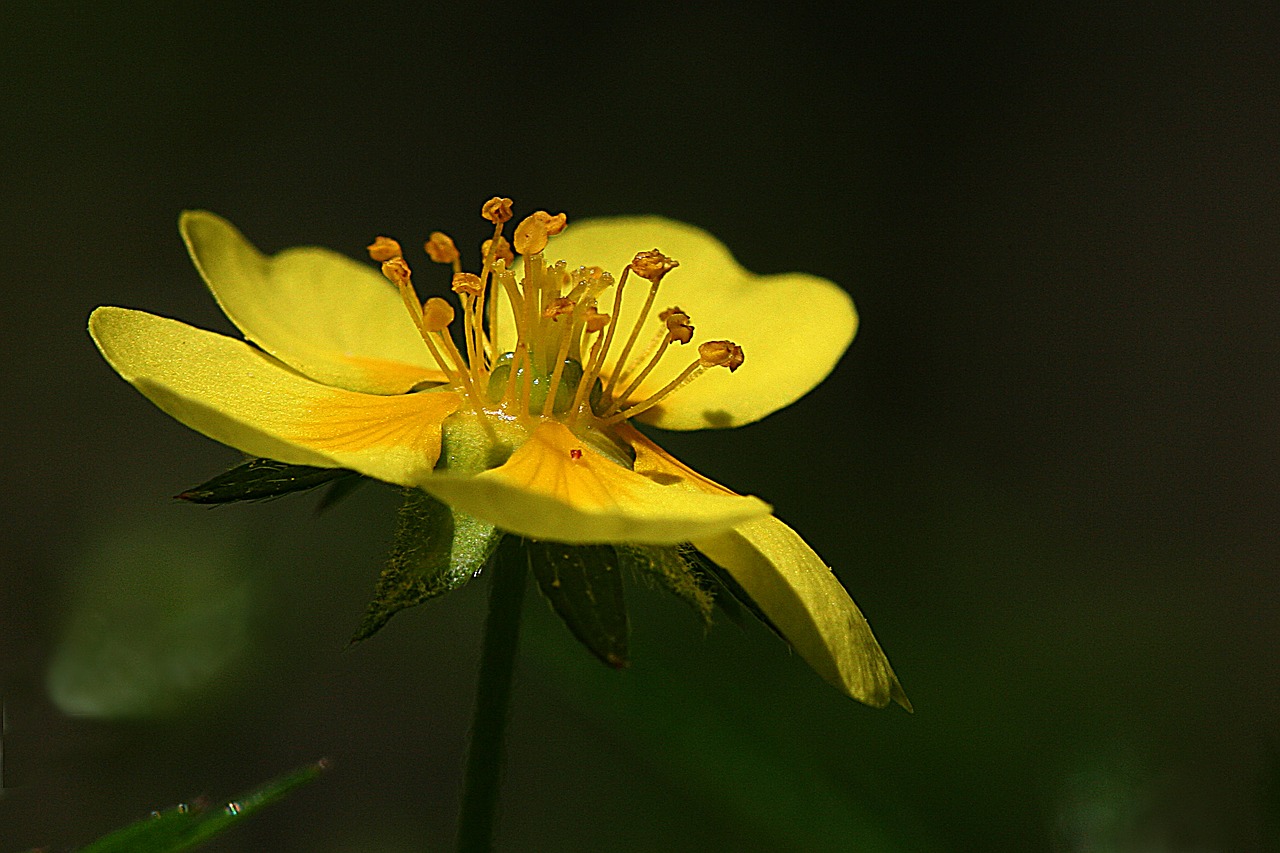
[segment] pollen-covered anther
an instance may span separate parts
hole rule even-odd
[[[561,316],[572,314],[576,307],[576,302],[566,297],[560,297],[555,299],[545,307],[542,313],[544,318],[548,318],[554,320]]]
[[[383,236],[378,236],[373,243],[366,247],[372,261],[385,262],[402,255],[401,245],[393,239]]]
[[[708,367],[720,366],[727,367],[732,373],[744,363],[744,355],[741,347],[727,340],[705,342],[699,346],[699,360],[701,364]]]
[[[483,218],[496,224],[505,223],[513,217],[512,205],[513,203],[511,199],[496,196],[483,204],[481,214]]]
[[[438,297],[432,297],[423,304],[423,329],[427,332],[440,332],[446,329],[453,321],[455,317],[455,309],[445,300]]]
[[[515,256],[510,244],[505,237],[498,236],[495,248],[494,241],[490,239],[485,240],[482,245],[482,256],[486,259],[490,257],[490,251],[493,250],[493,262],[495,263],[500,260],[509,265],[514,262]]]
[[[694,327],[690,324],[688,315],[682,312],[677,307],[660,313],[660,318],[664,321],[667,328],[667,342],[677,341],[683,345],[688,343],[693,339]]]
[[[631,264],[631,269],[639,276],[648,280],[656,285],[669,272],[679,266],[679,262],[665,255],[660,250],[656,249],[640,252],[635,255]]]
[[[592,305],[587,310],[584,316],[584,327],[588,333],[595,333],[600,331],[612,321],[610,315],[601,313]]]
[[[524,255],[534,254],[545,250],[549,237],[561,233],[567,225],[567,217],[563,213],[553,216],[545,211],[537,211],[521,221],[514,234],[514,243],[515,251]]]
[[[383,261],[382,266],[382,272],[387,279],[399,286],[408,286],[411,281],[411,271],[407,262],[398,255]]]
[[[453,240],[445,233],[437,231],[431,233],[424,247],[431,260],[436,263],[447,264],[452,264],[460,260],[460,254]]]
[[[458,272],[453,275],[451,287],[455,293],[479,296],[483,294],[484,288],[480,277],[472,273],[466,272]]]

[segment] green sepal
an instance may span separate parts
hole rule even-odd
[[[706,624],[710,623],[715,600],[708,583],[691,564],[679,546],[652,546],[629,544],[615,545],[620,566],[641,577],[653,579],[688,604]]]
[[[237,824],[263,807],[280,799],[300,786],[313,780],[328,766],[323,760],[272,781],[252,792],[214,807],[199,804],[178,806],[159,812],[101,838],[80,849],[80,853],[175,853],[191,849]]]
[[[628,622],[624,598],[622,574],[615,548],[610,545],[568,545],[561,543],[528,540],[526,544],[530,568],[542,593],[576,638],[601,661],[615,669],[628,666]]]
[[[325,512],[344,500],[359,487],[370,481],[368,477],[355,476],[334,479],[325,491],[317,505],[315,511],[317,515]]]
[[[716,587],[718,592],[714,597],[716,603],[730,620],[741,626],[744,622],[743,611],[748,612],[786,643],[785,636],[730,573],[712,561],[705,555],[695,549],[691,549],[685,553],[695,572],[699,573]]]
[[[352,643],[367,639],[383,627],[399,611],[422,603],[463,586],[483,569],[493,555],[503,534],[493,526],[451,508],[418,489],[406,489],[404,502],[399,510],[394,540],[387,564],[380,574],[374,597],[352,639]]]
[[[259,458],[250,460],[202,484],[177,495],[178,499],[201,504],[216,504],[240,501],[269,499],[293,492],[309,490],[328,483],[337,484],[345,480],[360,477],[354,472],[346,469],[291,465],[268,459]]]

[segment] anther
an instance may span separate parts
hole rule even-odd
[[[523,255],[529,255],[544,251],[548,237],[561,233],[567,225],[567,217],[563,213],[553,216],[545,211],[537,211],[524,219],[516,229],[514,236],[514,246],[516,251]]]
[[[447,235],[442,232],[437,231],[431,233],[424,247],[431,260],[436,263],[447,264],[457,264],[460,259],[460,254],[453,240]]]
[[[561,316],[572,314],[576,306],[575,301],[566,297],[560,297],[553,300],[542,312],[542,317],[554,320]]]
[[[725,366],[732,372],[744,363],[744,355],[741,347],[727,340],[705,342],[699,346],[699,362],[707,367],[718,366]]]
[[[587,333],[595,333],[601,331],[604,327],[610,323],[611,319],[610,315],[601,313],[593,306],[588,308],[584,318],[584,323]]]
[[[397,255],[382,262],[382,272],[387,279],[398,286],[409,286],[411,282],[411,271],[409,266],[403,258]]]
[[[508,222],[513,216],[512,199],[494,196],[482,206],[481,216],[487,220],[496,224]]]
[[[400,244],[393,239],[383,236],[378,236],[373,243],[368,246],[367,250],[372,260],[380,262],[385,262],[402,255]]]
[[[445,330],[453,321],[455,317],[455,310],[447,301],[438,297],[431,297],[423,304],[423,331],[428,332],[440,332]]]
[[[660,318],[665,322],[667,329],[667,342],[677,341],[683,345],[688,344],[693,339],[694,327],[689,323],[690,317],[676,308],[660,313]]]
[[[659,250],[655,249],[638,253],[634,256],[631,266],[636,274],[656,285],[669,272],[679,266],[679,262],[665,255]]]
[[[510,244],[505,237],[498,236],[495,247],[493,239],[485,240],[482,245],[482,256],[487,259],[490,258],[490,252],[492,248],[493,253],[492,257],[494,262],[501,260],[509,265],[514,262],[515,256]]]
[[[479,296],[483,294],[484,290],[480,277],[472,273],[466,272],[457,272],[453,275],[451,288],[455,293],[464,294],[472,296]]]

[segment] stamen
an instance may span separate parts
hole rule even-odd
[[[638,275],[650,281],[650,289],[642,310],[619,357],[615,363],[615,368],[605,389],[605,397],[610,396],[613,389],[617,384],[620,370],[627,364],[627,359],[634,345],[640,330],[647,318],[662,279],[665,275],[678,266],[678,262],[664,255],[658,249],[637,253],[629,267]]]
[[[550,317],[553,322],[559,322],[560,317],[570,314],[572,318],[567,329],[562,330],[560,344],[554,369],[547,389],[547,393],[542,412],[543,418],[551,416],[567,358],[573,330],[579,313],[579,306],[569,299],[561,298],[554,301],[548,310],[553,311]]]
[[[502,233],[504,221],[497,221],[494,226],[493,236],[482,244],[482,254],[481,289],[480,302],[482,315],[486,302],[484,292],[488,285],[490,275],[500,259],[506,266],[514,262],[514,254]],[[486,349],[489,365],[496,364],[498,356],[497,348],[498,320],[499,313],[496,299],[488,299],[489,323],[488,344]]]
[[[733,372],[744,362],[744,356],[740,347],[728,340],[707,342],[699,346],[699,358],[691,364],[679,375],[656,393],[627,409],[615,413],[601,420],[604,425],[611,425],[636,416],[658,404],[664,399],[687,385],[711,367],[722,366]]]
[[[607,332],[603,339],[603,344],[599,338],[592,350],[588,366],[584,374],[580,388],[593,386],[598,377],[614,337],[617,326],[616,322],[609,322]],[[632,269],[631,264],[624,268],[615,291],[612,318],[618,317],[621,305],[624,287]],[[571,422],[575,421],[582,405],[580,393],[569,416]]]
[[[624,407],[627,401],[654,369],[660,361],[670,344],[679,341],[683,346],[692,340],[694,328],[689,322],[689,316],[675,309],[669,309],[661,314],[667,329],[662,343],[653,357],[644,368],[615,400],[605,415]]]
[[[479,339],[483,332],[477,323],[476,312],[477,299],[483,295],[483,285],[479,276],[465,272],[455,272],[452,281],[452,290],[459,295],[464,307],[464,339],[471,374],[477,385],[481,383],[480,371],[483,366],[480,351],[482,345]]]
[[[594,384],[595,378],[590,371],[585,371],[568,411],[567,423],[571,426],[577,419],[578,415]],[[610,315],[599,313],[594,306],[589,306],[584,321],[584,334],[598,333],[607,325],[611,323]],[[604,336],[597,334],[597,339],[591,350],[587,361],[587,365],[596,365],[604,342]]]
[[[666,342],[669,329],[666,325],[667,318],[673,314],[685,314],[678,306],[674,306],[659,313],[659,319],[664,322],[664,327],[659,329],[650,339],[643,352],[639,355],[633,356],[625,366],[617,372],[617,384],[626,383],[636,370],[650,359],[657,348]]]
[[[420,331],[422,327],[422,307],[418,300],[411,281],[411,270],[402,257],[397,256],[382,262],[382,271],[385,277],[396,285],[408,312]]]
[[[452,380],[460,385],[483,427],[493,441],[497,442],[496,432],[483,409],[483,403],[472,380],[467,364],[448,331],[448,327],[456,316],[453,307],[440,297],[432,297],[423,305],[422,314],[423,320],[421,328],[423,338],[438,363],[445,364],[436,345],[443,345],[457,370],[449,372]]]

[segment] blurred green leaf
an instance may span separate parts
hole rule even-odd
[[[616,552],[611,545],[575,546],[543,541],[527,541],[531,569],[543,594],[574,635],[603,662],[615,669],[628,665],[628,625],[621,573]]]
[[[176,713],[193,706],[209,707],[226,671],[249,647],[255,603],[253,573],[263,562],[246,554],[243,540],[225,520],[169,506],[172,517],[137,519],[118,514],[96,535],[68,573],[68,594],[58,641],[47,664],[46,683],[49,696],[64,713],[97,719],[150,718]]]
[[[406,489],[404,502],[399,510],[394,541],[387,565],[380,574],[374,597],[352,639],[356,642],[366,639],[382,628],[400,610],[421,604],[437,596],[459,588],[480,572],[492,556],[503,535],[496,528],[469,515],[452,509],[418,489]]]
[[[321,761],[274,780],[255,790],[215,808],[198,805],[182,805],[157,813],[100,839],[81,849],[80,853],[175,853],[193,848],[239,823],[265,806],[275,802],[302,785],[314,780],[328,765]]]
[[[287,464],[268,459],[252,459],[200,485],[179,494],[177,498],[194,503],[215,504],[249,500],[260,500],[312,489],[327,483],[360,477],[355,472],[344,469],[324,468]]]

